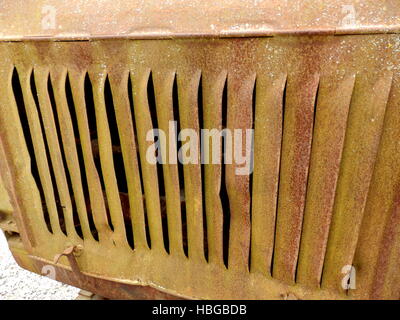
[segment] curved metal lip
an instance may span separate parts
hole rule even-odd
[[[159,33],[155,32],[139,33],[131,33],[127,35],[121,34],[114,35],[112,34],[98,34],[100,35],[93,34],[89,35],[85,34],[63,35],[64,34],[56,35],[24,36],[20,37],[10,36],[0,36],[0,41],[12,42],[27,41],[84,41],[97,40],[118,39],[147,40],[156,39],[203,38],[224,38],[247,37],[267,37],[295,35],[350,35],[373,34],[396,34],[400,33],[400,25],[395,25],[397,26],[385,27],[386,28],[376,27],[372,28],[370,27],[354,29],[328,29],[300,30],[258,31],[244,31],[228,33]]]
[[[303,0],[221,0],[218,4],[210,0],[98,0],[74,0],[62,2],[58,0],[0,0],[0,41],[49,40],[67,41],[116,38],[121,39],[158,39],[187,38],[262,37],[285,35],[330,35],[392,33],[400,33],[400,3],[396,0],[331,0],[327,1]]]

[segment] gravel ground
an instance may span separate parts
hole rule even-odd
[[[27,300],[69,300],[74,299],[78,296],[79,289],[61,283],[46,277],[29,272],[21,268],[17,265],[10,252],[3,232],[0,229],[0,300],[12,300],[16,299]]]

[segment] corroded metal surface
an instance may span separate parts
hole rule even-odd
[[[254,38],[157,40],[104,40],[81,42],[32,41],[0,43],[0,162],[2,177],[11,202],[23,245],[12,250],[23,266],[36,272],[68,247],[81,245],[84,251],[75,259],[82,275],[114,282],[115,296],[121,296],[122,284],[148,286],[185,298],[243,299],[322,298],[399,298],[400,286],[398,276],[400,235],[398,228],[400,163],[398,157],[400,119],[398,115],[400,42],[398,34],[332,36],[295,36]],[[156,166],[146,161],[146,132],[156,126],[166,128],[170,119],[177,120],[180,128],[208,128],[255,129],[253,177],[235,175],[235,165],[196,164]],[[128,184],[126,206],[122,200],[117,180],[107,94],[109,87]],[[342,268],[354,264],[357,277],[357,288],[348,292],[342,286]],[[16,69],[24,103],[17,101],[12,76]],[[63,281],[80,285],[77,275],[60,271]],[[93,152],[93,125],[96,129],[98,152]],[[70,268],[64,256],[56,270]],[[32,152],[28,152],[26,133],[32,137]],[[92,107],[85,82],[90,85],[94,102]],[[25,111],[28,125],[23,128],[20,117]],[[222,188],[226,191],[229,202],[222,200]],[[80,236],[76,227],[77,216],[82,232]],[[67,80],[71,88],[70,98],[67,93]],[[83,191],[84,177],[89,191]],[[154,98],[148,84],[154,85]],[[33,178],[34,162],[38,172]],[[76,112],[76,124],[70,111]]]
[[[16,261],[21,267],[36,273],[48,276],[53,276],[55,280],[90,291],[109,299],[140,300],[146,299],[155,300],[179,300],[183,298],[178,295],[172,295],[159,288],[158,290],[149,286],[145,286],[138,284],[135,285],[123,283],[118,283],[110,279],[95,277],[74,272],[69,268],[61,267],[50,262],[36,257],[29,256],[17,239],[11,238],[9,241],[11,250]],[[54,273],[48,274],[49,267],[54,268]]]
[[[338,84],[336,77],[323,79],[319,86],[319,97],[315,111],[315,121],[312,148],[312,155],[310,162],[306,200],[307,206],[304,211],[304,216],[298,268],[296,280],[301,283],[308,283],[318,288],[320,281],[324,262],[326,246],[335,198],[335,194],[340,168],[344,140],[346,132],[348,115],[355,79],[355,75],[350,75]],[[319,242],[312,241],[316,238],[323,240]]]
[[[0,213],[12,213],[12,206],[11,206],[7,192],[4,186],[4,184],[0,177]]]
[[[282,155],[280,165],[280,184],[279,189],[274,256],[273,277],[289,282],[294,282],[302,227],[303,216],[306,200],[306,195],[313,128],[314,108],[319,80],[319,73],[308,73],[300,70],[296,77],[288,77],[284,116],[285,121],[282,142]],[[305,66],[312,64],[305,57]]]
[[[158,1],[131,0],[97,1],[76,0],[62,3],[56,0],[3,0],[1,4],[0,19],[0,39],[17,40],[31,38],[81,39],[117,37],[134,38],[205,37],[268,36],[282,34],[304,33],[343,34],[398,32],[400,28],[400,8],[396,0],[375,1],[375,0],[352,1],[336,0],[325,1],[303,0],[261,0],[249,1],[233,0],[218,2],[207,0],[184,1],[180,0]]]

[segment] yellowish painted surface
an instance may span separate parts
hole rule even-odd
[[[12,208],[10,203],[8,195],[5,189],[4,184],[0,177],[0,212],[12,212]]]

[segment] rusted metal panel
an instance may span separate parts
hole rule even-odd
[[[276,237],[273,266],[273,276],[283,281],[294,282],[301,235],[309,166],[313,128],[315,103],[320,75],[311,73],[306,75],[300,74],[288,75],[286,95],[282,143],[278,208],[276,227]]]
[[[271,36],[285,34],[349,34],[398,32],[400,28],[400,8],[396,0],[376,1],[372,0],[356,1],[333,0],[316,2],[312,0],[268,0],[248,1],[232,0],[216,3],[210,0],[194,0],[188,1],[174,0],[166,1],[118,0],[101,2],[78,0],[61,3],[56,0],[7,0],[2,2],[2,9],[0,17],[0,38],[7,40],[16,40],[33,38],[42,39],[65,39],[134,38],[138,39],[151,38],[204,37]]]
[[[256,99],[254,128],[255,132],[254,143],[254,164],[252,198],[251,226],[252,230],[251,235],[251,271],[258,272],[271,276],[271,271],[275,232],[280,165],[281,159],[281,153],[284,105],[284,97],[286,82],[286,74],[274,74],[271,76],[266,76],[262,75],[257,77]]]
[[[400,257],[399,253],[400,245],[399,219],[400,209],[400,203],[398,195],[394,200],[390,217],[386,222],[384,235],[382,241],[383,245],[382,250],[379,255],[377,270],[370,295],[371,299],[399,299],[400,295],[398,266],[400,262]]]
[[[352,296],[364,298],[370,297],[377,298],[397,299],[400,297],[398,275],[398,245],[399,241],[398,232],[399,219],[398,215],[400,187],[400,166],[399,139],[400,135],[399,90],[399,77],[394,77],[386,109],[385,120],[380,144],[365,210],[363,222],[361,226],[358,244],[353,264],[357,270],[361,270],[357,274],[357,290],[349,292]]]
[[[392,80],[391,73],[372,77],[357,78],[356,81],[350,110],[339,179],[337,183],[337,190],[330,232],[324,264],[324,273],[322,277],[322,286],[329,287],[342,292],[341,280],[343,276],[339,271],[345,266],[352,264],[357,244],[359,232],[367,199],[383,126],[385,111]]]
[[[235,163],[225,165],[226,175],[226,186],[229,199],[230,213],[229,240],[229,246],[228,267],[242,271],[248,271],[248,264],[250,253],[250,240],[251,236],[250,231],[251,224],[250,217],[251,202],[250,187],[250,174],[239,174],[237,170],[243,170],[244,166]],[[241,70],[239,69],[237,73],[229,72],[227,84],[228,88],[227,126],[233,136],[233,145],[228,152],[232,153],[235,159],[237,155],[243,157],[251,146],[246,141],[249,137],[249,133],[245,131],[252,128],[253,124],[252,108],[253,98],[253,93],[256,77],[255,73],[251,73],[251,70]],[[235,134],[235,129],[243,132],[240,140]]]
[[[399,39],[398,34],[352,36],[295,36],[264,38],[152,40],[116,40],[81,42],[1,42],[0,91],[0,130],[2,178],[8,191],[24,246],[33,259],[51,265],[54,257],[70,246],[83,246],[83,252],[76,260],[81,274],[115,282],[115,296],[120,295],[121,284],[149,286],[188,298],[214,298],[281,299],[294,296],[301,299],[321,298],[398,297],[397,274],[398,259],[397,200],[397,179],[390,176],[398,170],[396,157],[398,89],[392,79],[398,79]],[[157,124],[165,129],[169,119],[179,120],[181,126],[198,130],[204,127],[222,128],[225,112],[229,129],[255,128],[255,166],[253,177],[235,175],[236,165],[207,164],[203,172],[200,164],[184,165],[184,185],[177,166],[158,166],[146,162],[147,147],[146,134]],[[76,238],[61,231],[58,209],[53,211],[53,234],[47,230],[44,208],[55,206],[54,191],[61,184],[50,173],[56,159],[45,151],[47,142],[52,147],[62,143],[66,164],[59,167],[71,180],[73,190],[70,195],[83,213],[83,221],[92,217],[99,241],[87,234]],[[114,177],[116,162],[112,163],[111,128],[104,110],[105,79],[108,75],[128,184],[129,206],[125,206]],[[360,277],[360,292],[347,295],[342,283],[344,264],[354,264]],[[81,176],[86,176],[88,192],[85,206],[79,198],[79,175],[71,175],[78,150],[82,151],[84,167],[77,168]],[[66,73],[71,87],[78,132],[73,132],[63,96]],[[46,70],[50,70],[50,77],[55,99],[52,119],[43,101],[46,96]],[[11,80],[15,64],[26,106],[18,105]],[[96,119],[100,156],[97,160],[90,124]],[[59,123],[61,139],[49,143],[47,135],[54,127],[51,122]],[[187,224],[180,220],[180,193],[184,186]],[[225,229],[223,222],[227,213],[231,217],[229,246],[223,244]],[[94,90],[95,118],[90,112],[90,90],[85,89],[85,77]],[[78,276],[69,274],[61,279],[84,287]],[[30,153],[24,133],[32,136],[36,148]],[[33,69],[33,81],[41,95],[37,106],[30,75]],[[149,81],[154,81],[155,107],[150,102]],[[385,222],[378,227],[376,236],[372,237],[382,208]],[[228,190],[229,208],[220,195],[223,187]],[[56,270],[68,268],[68,261],[62,257]],[[105,200],[101,183],[102,176],[109,191]],[[186,240],[189,246],[189,258],[181,253]],[[30,259],[25,255],[20,263],[31,269]],[[42,168],[38,179],[33,172],[34,163]],[[23,127],[20,116],[26,112],[28,126]],[[229,251],[228,266],[223,263],[224,249]],[[131,80],[133,105],[129,98],[128,76]],[[263,127],[263,120],[271,119],[276,125]],[[204,242],[204,213],[207,221],[207,238]],[[147,246],[146,227],[150,232],[151,248]],[[38,187],[44,187],[47,198],[42,199]],[[175,77],[177,81],[177,98],[172,91]],[[165,239],[169,240],[170,254],[165,253]],[[163,230],[162,220],[167,217],[168,231]],[[269,274],[272,253],[274,257],[273,274]],[[222,99],[225,84],[228,96],[227,103]],[[279,147],[283,122],[283,151]],[[314,105],[318,84],[320,88],[315,110]],[[268,195],[268,204],[262,204],[263,194]],[[275,231],[274,215],[276,207],[278,224]],[[324,247],[328,231],[329,237],[325,258]],[[133,235],[125,231],[131,221]],[[133,250],[126,242],[134,237]],[[186,239],[183,231],[187,226],[190,237]],[[109,209],[111,213],[112,230],[107,215]],[[173,107],[178,103],[179,119]],[[351,87],[356,73],[354,93]],[[315,212],[327,208],[321,216]],[[316,286],[322,277],[322,288]],[[41,122],[50,124],[42,129]],[[207,251],[209,260],[203,259]]]
[[[355,78],[354,74],[343,78],[326,78],[320,82],[318,99],[316,107],[315,124],[313,132],[313,138],[305,208],[297,274],[296,281],[319,288],[321,279],[326,247],[330,226],[340,166],[349,110]]]

